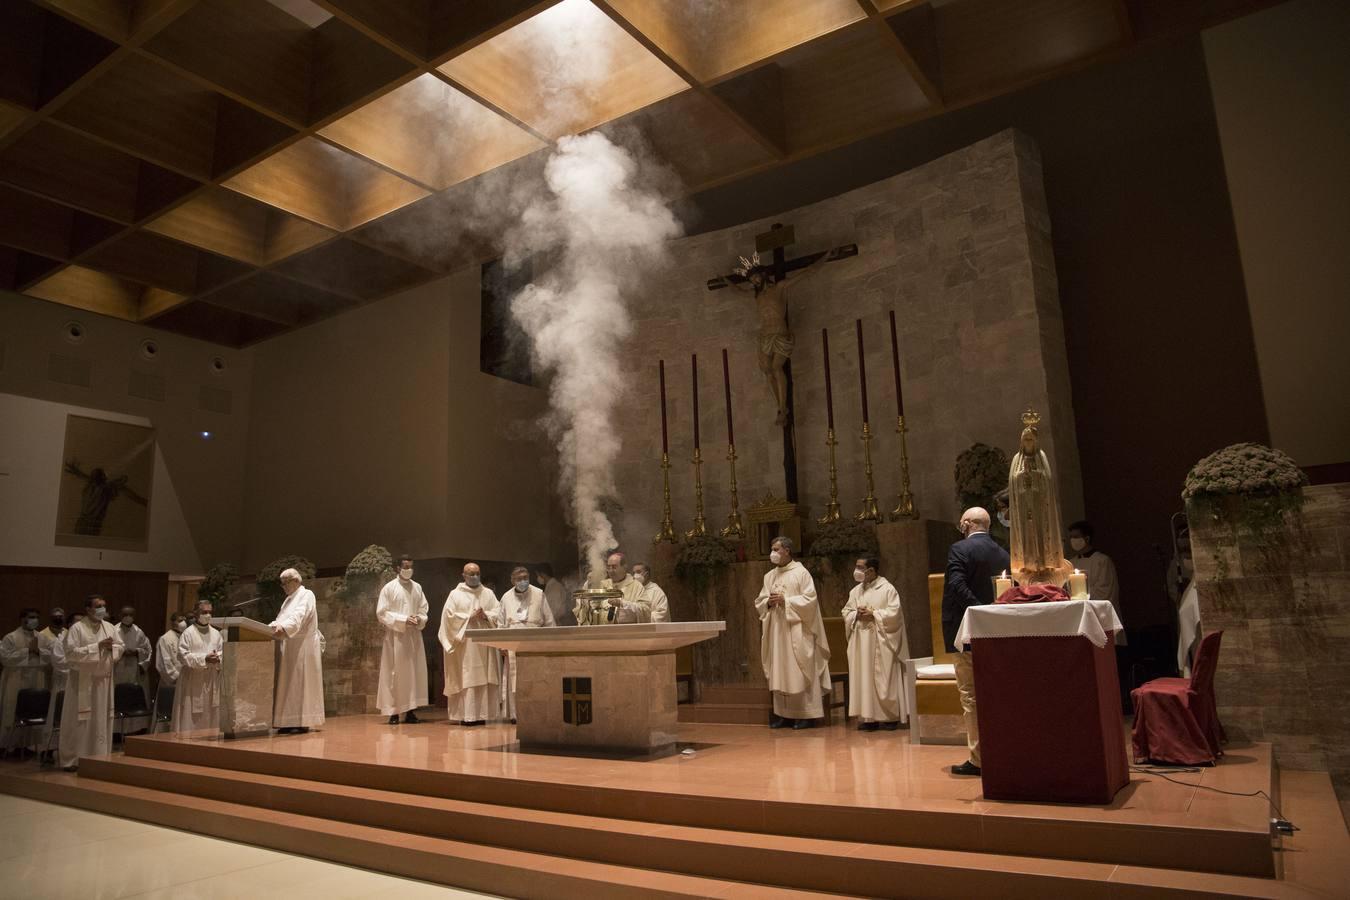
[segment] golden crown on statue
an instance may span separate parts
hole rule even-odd
[[[1041,416],[1029,407],[1021,416],[1021,421],[1026,428],[1036,429],[1041,420]]]

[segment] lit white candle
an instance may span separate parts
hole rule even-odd
[[[1069,578],[1070,592],[1071,599],[1080,600],[1088,599],[1087,584],[1086,574],[1075,568]]]
[[[1013,588],[1013,582],[1008,576],[1007,569],[1000,576],[996,578],[995,585],[995,594],[996,598],[1000,597],[1005,593]]]

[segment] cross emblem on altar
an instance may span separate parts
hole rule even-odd
[[[563,719],[566,724],[583,725],[592,723],[592,679],[588,677],[565,677],[562,684],[563,704]]]

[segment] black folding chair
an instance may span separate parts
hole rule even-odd
[[[29,729],[45,725],[51,697],[50,690],[43,688],[25,688],[18,691],[16,698],[15,713],[13,725],[17,733],[17,729]],[[26,730],[22,739],[18,741],[19,746],[14,749],[24,751],[28,745],[28,734]]]
[[[52,747],[58,743],[62,717],[65,691],[61,690],[56,693],[51,715],[51,726],[46,744],[39,755],[39,764],[41,768],[53,763],[51,759]]]
[[[175,691],[175,685],[161,682],[157,689],[152,718],[151,733],[157,733],[161,724],[169,724],[172,720]]]
[[[149,717],[151,714],[143,688],[137,683],[130,682],[114,684],[114,707],[115,735],[125,735],[124,729],[127,719]]]

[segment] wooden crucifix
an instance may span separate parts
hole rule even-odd
[[[787,291],[789,279],[796,283],[813,271],[817,263],[833,261],[858,255],[856,243],[787,260],[784,249],[796,241],[793,227],[775,223],[768,232],[756,236],[756,249],[753,259],[742,258],[742,265],[730,274],[711,279],[706,283],[709,291],[730,287],[753,293],[756,302],[759,322],[758,349],[759,366],[769,383],[777,406],[776,423],[783,429],[785,489],[787,501],[795,503],[798,499],[795,447],[792,377],[790,358],[795,343],[789,320]],[[760,254],[772,252],[772,262],[761,262]]]

